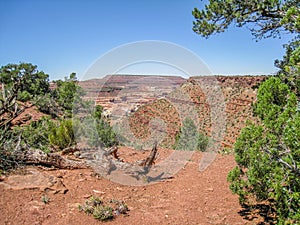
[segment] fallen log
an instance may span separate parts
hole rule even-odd
[[[75,147],[68,147],[66,148],[61,151],[61,155],[65,155],[76,152],[77,151],[79,150]]]
[[[53,167],[61,169],[78,169],[87,168],[87,167],[84,162],[75,161],[73,160],[67,159],[61,156],[60,154],[56,153],[48,153],[48,154],[40,150],[36,149],[29,149],[25,151],[23,152],[25,153],[18,154],[18,159],[26,164],[35,165],[40,165],[49,167]]]
[[[95,173],[105,177],[107,176],[109,177],[113,171],[119,170],[124,172],[124,174],[127,174],[133,177],[137,180],[144,180],[140,178],[145,178],[154,164],[155,164],[155,160],[157,155],[158,150],[157,147],[157,143],[155,142],[153,147],[149,154],[145,159],[132,163],[126,162],[115,156],[117,155],[118,147],[116,146],[106,149],[99,148],[85,154],[82,154],[82,159],[84,159],[88,166],[92,167]]]

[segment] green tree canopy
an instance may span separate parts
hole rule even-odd
[[[17,99],[22,101],[26,101],[30,100],[39,95],[43,95],[49,91],[49,79],[48,81],[49,76],[43,72],[37,70],[37,66],[33,65],[29,63],[21,63],[19,64],[9,64],[0,68],[0,83],[6,92],[10,92],[12,94],[16,95]]]
[[[78,81],[76,75],[76,73],[71,73],[69,77],[65,77],[65,79],[63,80],[58,80],[54,82],[57,86],[55,90],[53,91],[52,95],[60,107],[62,107],[63,111],[65,111],[65,113],[69,118],[71,115],[73,110],[78,107],[81,107],[83,103],[82,96],[85,94],[83,89],[78,85]]]
[[[231,183],[230,188],[234,193],[238,194],[242,203],[250,203],[249,199],[255,198],[257,202],[267,201],[270,207],[275,209],[277,216],[277,223],[282,224],[300,224],[300,149],[300,114],[299,110],[300,88],[300,2],[295,0],[285,1],[276,0],[250,1],[226,0],[210,0],[203,10],[194,9],[193,14],[195,18],[193,30],[198,34],[206,38],[214,34],[225,31],[231,24],[240,27],[247,25],[256,39],[272,37],[279,37],[284,33],[293,34],[294,39],[286,45],[286,54],[282,60],[276,60],[275,64],[280,70],[275,77],[271,77],[261,84],[258,91],[257,100],[254,106],[254,113],[260,120],[259,124],[251,123],[243,129],[234,147],[237,166],[228,174],[228,179]]]
[[[278,73],[278,75],[283,82],[288,84],[292,90],[296,93],[296,94],[299,100],[300,96],[300,39],[299,34],[295,39],[290,42],[289,44],[285,45],[286,51],[286,53],[282,60],[275,60],[275,66],[277,66],[280,70]]]
[[[207,136],[200,132],[198,132],[197,127],[194,122],[191,118],[188,117],[183,120],[182,126],[180,131],[177,135],[176,138],[176,142],[174,146],[175,150],[184,150],[195,151],[193,150],[205,151],[207,147],[209,140]]]
[[[192,13],[195,18],[193,29],[196,33],[201,35],[204,37],[208,37],[213,34],[223,32],[232,24],[241,27],[247,24],[249,27],[253,35],[258,39],[266,37],[278,37],[282,32],[299,33],[300,29],[299,2],[298,0],[254,0],[250,1],[230,0],[210,0],[203,10],[195,8]]]

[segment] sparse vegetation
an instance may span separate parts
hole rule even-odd
[[[51,132],[51,129],[53,129],[55,123],[48,117],[43,117],[39,120],[30,122],[28,125],[22,126],[17,126],[13,128],[13,133],[16,137],[20,135],[21,135],[22,145],[27,145],[35,149],[39,149],[47,153],[51,151],[51,149],[49,143],[49,136]]]
[[[48,80],[48,75],[37,70],[37,66],[31,64],[22,63],[18,64],[10,64],[0,68],[0,82],[1,86],[0,107],[0,170],[4,171],[10,169],[14,168],[25,162],[24,155],[29,150],[41,150],[47,153],[58,151],[76,145],[76,137],[84,133],[80,128],[82,125],[79,119],[73,118],[72,112],[76,113],[80,110],[93,108],[89,101],[83,101],[81,97],[84,95],[84,91],[79,87],[75,73],[73,73],[63,81],[59,80],[54,82],[54,89],[50,89],[50,84]],[[87,136],[89,142],[93,145],[100,145],[106,147],[117,144],[116,136],[113,131],[108,122],[101,118],[102,108],[97,105],[94,115],[89,114],[85,116],[87,120],[83,118],[84,122],[92,117],[92,122],[96,121],[95,135]],[[19,117],[26,109],[36,110],[36,113],[41,114],[40,118],[33,120],[30,117],[23,121]],[[18,119],[18,123],[13,123],[14,119]]]
[[[103,108],[100,106],[96,106],[94,110],[91,115],[87,115],[84,119],[81,125],[83,128],[83,135],[89,140],[87,141],[90,146],[111,147],[114,145],[118,145],[119,144],[117,136],[112,127],[110,126],[109,121],[105,120],[102,116]]]
[[[112,220],[116,216],[120,215],[121,214],[125,214],[129,211],[127,205],[123,202],[121,202],[117,200],[111,200],[107,203],[111,205],[105,205],[103,201],[98,197],[94,196],[91,196],[83,205],[79,205],[79,211],[83,211],[87,214],[92,215],[95,219],[103,221]]]
[[[48,136],[50,145],[57,149],[61,150],[68,147],[75,145],[76,143],[75,135],[74,130],[77,130],[79,126],[78,125],[79,121],[70,119],[64,119],[66,120],[61,120],[57,125],[53,125],[50,131]],[[76,126],[77,123],[77,128]]]
[[[50,200],[50,199],[47,195],[43,195],[41,198],[41,200],[44,204],[48,204]]]
[[[0,68],[0,82],[1,86],[0,107],[0,170],[6,170],[12,168],[18,165],[20,159],[18,159],[17,155],[26,148],[26,143],[22,137],[22,128],[19,133],[16,129],[12,129],[13,126],[12,121],[25,111],[27,108],[31,108],[39,102],[43,95],[50,93],[48,78],[48,75],[37,70],[37,67],[31,64],[21,63],[19,64],[9,64]],[[28,130],[32,128],[31,126]]]
[[[111,207],[107,206],[99,205],[95,205],[97,206],[93,207],[93,211],[92,213],[94,218],[97,219],[104,221],[106,220],[113,219],[113,211],[112,213],[113,209]]]
[[[180,150],[184,150],[195,151],[193,150],[205,151],[207,147],[209,140],[207,136],[198,131],[196,126],[192,119],[188,118],[186,118],[183,122],[180,132],[177,134],[176,138],[176,142],[174,146],[175,149]]]

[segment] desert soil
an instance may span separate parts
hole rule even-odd
[[[173,178],[149,185],[141,186],[125,186],[95,175],[91,169],[69,170],[46,170],[45,168],[33,167],[26,168],[27,175],[19,174],[24,170],[17,172],[18,174],[1,178],[0,187],[0,224],[52,224],[137,224],[141,225],[160,224],[257,224],[260,219],[246,220],[241,214],[242,209],[238,201],[238,196],[232,194],[229,188],[229,184],[226,180],[227,173],[235,166],[234,157],[229,155],[218,155],[213,163],[203,172],[198,171],[199,161],[203,155],[201,152],[196,152],[183,168]],[[78,210],[78,204],[83,204],[91,195],[98,196],[105,201],[112,199],[122,200],[127,204],[130,210],[127,215],[120,215],[111,221],[105,222],[97,221],[92,217]],[[40,198],[45,195],[50,199],[46,205]]]

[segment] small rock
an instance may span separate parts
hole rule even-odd
[[[212,188],[207,188],[207,191],[214,191],[214,189]]]
[[[69,206],[68,207],[73,210],[74,209],[78,209],[78,207],[82,204],[78,203],[71,203],[67,205]]]
[[[83,198],[87,198],[86,199],[91,197],[93,195],[89,194],[87,194],[83,196]]]
[[[94,193],[103,194],[105,194],[105,192],[97,190],[93,190]]]

